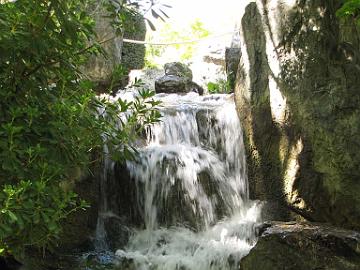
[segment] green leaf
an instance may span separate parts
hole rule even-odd
[[[13,223],[17,221],[18,221],[18,220],[17,216],[12,212],[13,211],[7,210],[7,213],[11,220],[11,223]]]

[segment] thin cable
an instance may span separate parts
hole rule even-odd
[[[195,43],[200,42],[206,40],[214,39],[231,34],[239,33],[239,30],[235,31],[234,31],[221,34],[217,35],[209,36],[204,38],[187,41],[168,42],[167,43],[153,42],[144,41],[128,39],[123,38],[123,42],[127,43],[138,44],[147,45],[162,46],[166,46],[177,45]]]

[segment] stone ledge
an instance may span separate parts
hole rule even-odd
[[[270,222],[261,225],[259,231],[260,236],[257,243],[247,256],[242,259],[240,270],[247,270],[314,270],[318,269],[329,270],[351,270],[360,269],[360,233],[330,226],[326,224],[312,223],[280,222]]]

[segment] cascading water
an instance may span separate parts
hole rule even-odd
[[[135,161],[127,162],[126,166],[136,190],[136,203],[144,225],[143,230],[135,229],[126,246],[115,252],[120,269],[158,270],[223,269],[238,269],[238,261],[247,254],[256,241],[254,225],[260,217],[260,208],[257,203],[249,201],[244,148],[241,127],[236,112],[232,95],[218,95],[200,96],[194,92],[184,95],[168,94],[158,94],[155,98],[163,102],[160,109],[163,116],[161,122],[146,129],[147,143],[138,146],[139,154]]]

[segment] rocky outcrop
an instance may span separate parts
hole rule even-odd
[[[146,35],[146,25],[143,16],[137,13],[127,15],[126,23],[123,27],[123,33],[119,34],[119,30],[114,29],[112,25],[112,18],[109,17],[109,13],[101,2],[90,4],[91,5],[87,8],[94,17],[95,25],[94,29],[96,34],[96,41],[99,42],[106,55],[101,54],[94,56],[92,56],[86,64],[83,69],[84,74],[92,81],[98,84],[97,90],[101,92],[108,88],[110,85],[115,83],[112,87],[117,89],[126,86],[128,82],[128,77],[126,72],[135,69],[140,69],[144,67],[145,51],[145,45],[141,44],[125,43],[123,42],[123,38],[136,40],[144,40]],[[112,78],[114,71],[121,65],[125,73],[122,78],[116,78],[116,82],[112,82]]]
[[[247,256],[242,259],[240,266],[240,270],[276,270],[280,269],[287,270],[313,270],[317,269],[330,270],[354,270],[360,268],[360,234],[356,232],[344,230],[324,225],[304,223],[303,224],[293,223],[272,223],[261,235],[256,245]]]
[[[159,78],[155,82],[155,91],[158,93],[181,93],[196,92],[202,95],[204,91],[203,88],[198,85],[192,81],[193,77],[192,72],[190,68],[184,64],[177,62],[167,63],[164,67],[165,71],[165,75]]]
[[[336,18],[335,13],[341,2],[336,0],[294,1],[283,1],[277,0],[259,1],[248,4],[241,20],[241,58],[238,69],[235,93],[238,110],[244,127],[249,171],[250,191],[252,197],[269,201],[276,201],[311,221],[327,222],[353,229],[360,229],[360,170],[360,120],[359,116],[360,96],[358,89],[360,85],[359,34],[354,28],[350,36],[348,23],[344,24]]]
[[[105,52],[107,56],[100,55],[96,56],[92,56],[86,64],[84,68],[84,73],[89,79],[102,85],[107,85],[111,79],[111,76],[115,67],[121,64],[122,44],[122,36],[117,35],[115,29],[112,27],[111,22],[112,19],[108,17],[108,13],[105,8],[101,3],[95,3],[88,8],[91,12],[89,13],[93,14],[95,22],[95,26],[96,40],[101,43],[101,45]]]

